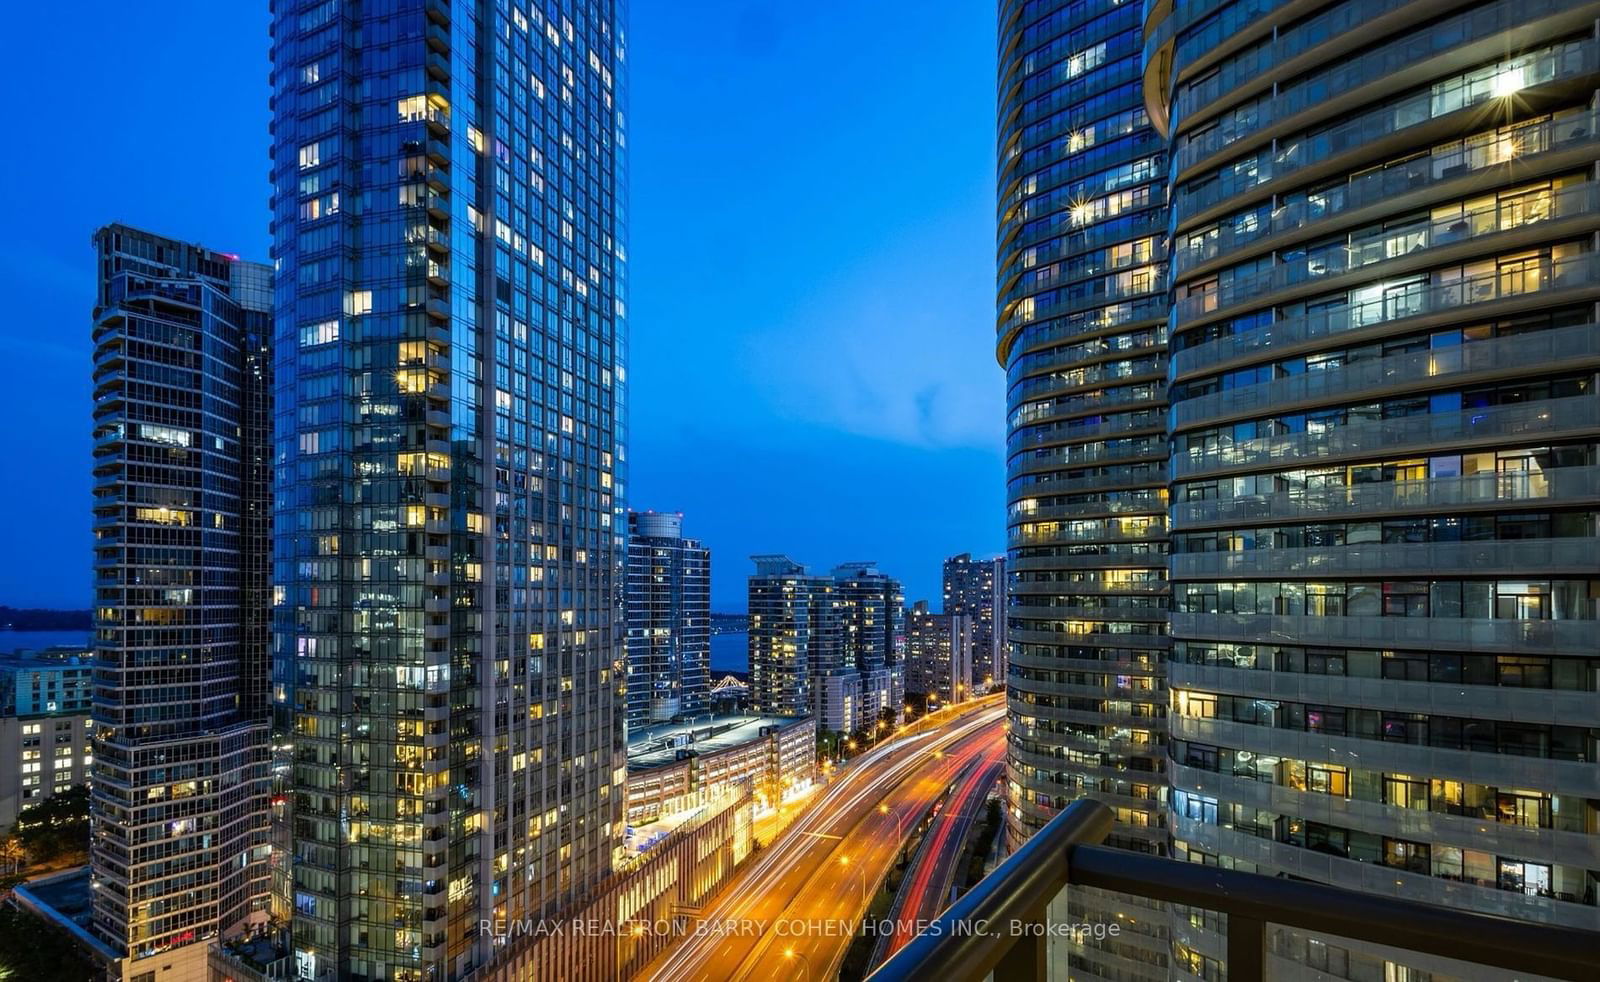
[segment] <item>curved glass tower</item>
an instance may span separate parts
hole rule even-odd
[[[1111,805],[1117,818],[1112,844],[1152,853],[1163,852],[1166,556],[1164,173],[1164,142],[1148,122],[1140,84],[1141,26],[1138,5],[1009,0],[1000,4],[999,56],[997,357],[1007,371],[1009,716],[1008,827],[1014,842],[1030,835],[1073,799],[1089,796]],[[1166,942],[1129,931],[1117,942],[1071,953],[1071,971],[1124,978],[1159,977]],[[1111,916],[1113,898],[1097,895],[1106,905],[1066,913],[1074,921]]]
[[[1190,859],[1551,923],[1597,929],[1597,737],[1600,436],[1596,159],[1597,3],[1568,1],[1247,3],[1149,4],[1146,92],[1154,119],[1171,137],[1172,740],[1172,822],[1176,853]],[[1279,934],[1272,955],[1317,972],[1398,977],[1383,955]],[[1210,924],[1199,918],[1174,924],[1176,964],[1204,976],[1221,948]]]
[[[1166,465],[1164,436],[1165,316],[1161,254],[1163,147],[1148,123],[1139,88],[1139,22],[1132,4],[1087,11],[1082,3],[1003,3],[1000,96],[998,358],[1007,370],[1010,641],[1012,832],[1024,838],[1077,796],[1095,794],[1117,809],[1117,844],[1157,852],[1165,833],[1159,818],[1162,784]]]

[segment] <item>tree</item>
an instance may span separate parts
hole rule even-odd
[[[27,861],[27,854],[26,849],[21,838],[15,834],[10,834],[0,841],[0,868],[8,872],[14,872],[20,869]]]
[[[89,789],[85,786],[77,786],[23,810],[19,815],[12,831],[30,859],[35,863],[49,862],[63,856],[87,854],[89,842]]]

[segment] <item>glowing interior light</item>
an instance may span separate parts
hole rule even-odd
[[[1495,75],[1492,82],[1491,91],[1494,97],[1506,97],[1514,94],[1525,87],[1524,71],[1522,67],[1516,66],[1507,69]]]

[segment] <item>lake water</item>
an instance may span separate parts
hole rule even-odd
[[[746,633],[714,634],[710,640],[710,665],[713,673],[734,671],[744,673],[748,668],[748,637]]]
[[[0,631],[0,652],[7,653],[17,650],[39,650],[55,646],[70,645],[88,649],[91,632],[87,631]]]

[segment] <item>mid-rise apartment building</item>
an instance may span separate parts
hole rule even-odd
[[[89,650],[51,649],[43,651],[20,651],[0,656],[0,835],[12,827],[20,812],[57,794],[86,783],[92,758],[92,656]]]

